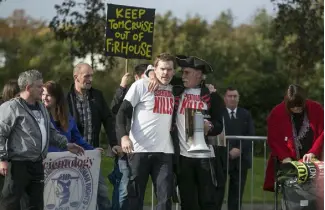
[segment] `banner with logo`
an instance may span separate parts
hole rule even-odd
[[[101,156],[100,151],[96,150],[86,151],[84,156],[77,156],[69,152],[57,152],[49,153],[47,157],[43,162],[45,175],[44,184],[45,184],[44,195],[44,210],[92,210],[96,209],[97,201],[97,192],[100,169]]]
[[[107,4],[107,12],[106,35],[105,50],[107,56],[116,56],[126,58],[145,59],[150,60],[152,56],[153,38],[154,29],[155,9],[142,8],[122,5],[111,4]]]

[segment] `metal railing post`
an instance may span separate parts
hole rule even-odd
[[[154,186],[152,183],[152,187],[151,198],[151,210],[154,210]]]
[[[229,140],[239,140],[240,142],[240,151],[242,151],[242,141],[250,141],[252,142],[251,149],[252,153],[251,154],[252,161],[251,174],[251,190],[250,188],[251,194],[250,203],[252,208],[254,203],[253,199],[254,193],[254,185],[253,187],[254,179],[254,141],[263,141],[264,153],[264,176],[265,178],[266,162],[266,143],[267,137],[265,136],[245,136],[227,135],[229,136],[225,136],[225,138],[227,142],[227,154],[229,158],[229,156]],[[242,158],[240,154],[239,161],[239,178],[238,197],[238,201],[239,201],[238,205],[238,209],[240,210],[241,208],[241,191],[243,190],[244,193],[244,189],[241,189],[241,172],[242,166],[241,162]],[[228,199],[229,187],[226,187],[227,191],[225,194],[226,197],[227,195],[226,204],[230,201]],[[229,159],[228,157],[227,159],[227,178],[229,173],[228,167],[229,169]],[[265,193],[263,190],[263,203],[265,207]]]
[[[254,159],[254,141],[251,141],[251,159],[252,163],[251,172],[251,183],[254,183],[254,161],[253,163]],[[253,205],[254,201],[253,203],[254,189],[253,184],[251,184],[251,206],[253,206]]]

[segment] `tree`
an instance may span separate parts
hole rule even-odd
[[[303,77],[314,73],[315,65],[318,62],[323,62],[324,52],[323,53],[324,36],[323,13],[324,7],[321,1],[311,0],[272,0],[278,8],[278,13],[275,19],[274,18],[272,33],[274,37],[274,42],[275,46],[278,50],[280,59],[283,64],[283,69],[287,71],[288,73],[296,83],[300,83]]]
[[[96,67],[94,55],[104,55],[105,31],[106,22],[105,9],[105,5],[102,0],[85,0],[84,2],[78,3],[74,0],[66,0],[60,5],[55,5],[55,8],[58,14],[50,21],[50,27],[54,32],[57,39],[63,41],[68,41],[70,48],[70,54],[72,61],[75,57],[84,58],[89,52],[91,56],[91,64],[94,69]],[[100,61],[108,65],[113,65],[115,61],[111,58],[107,58],[103,56]],[[79,11],[85,11],[82,13]]]
[[[39,31],[44,29],[45,24],[43,21],[37,20],[27,15],[24,10],[14,10],[12,14],[9,17],[0,19],[0,35],[1,39],[8,39],[19,36],[24,33],[28,33],[37,34]]]
[[[155,21],[153,49],[154,50],[153,55],[153,57],[158,54],[162,52],[176,53],[178,47],[175,39],[170,39],[170,37],[178,37],[180,32],[179,25],[179,20],[175,17],[173,17],[173,15],[171,11],[167,11],[164,15],[157,14],[155,17]]]
[[[49,33],[46,33],[42,35],[26,34],[23,33],[16,37],[11,39],[7,39],[1,42],[0,43],[0,50],[3,51],[6,59],[5,65],[0,70],[0,84],[4,84],[8,79],[17,78],[20,72],[30,69],[37,69],[42,72],[45,80],[49,79],[58,81],[64,86],[72,82],[72,63],[67,55],[69,51],[68,45],[64,43],[55,40],[53,34]]]

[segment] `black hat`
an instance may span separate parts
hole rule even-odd
[[[190,56],[178,55],[176,57],[177,64],[182,68],[187,68],[185,67],[192,68],[197,70],[201,70],[204,74],[212,72],[213,70],[210,64],[208,63],[204,60],[200,58],[194,56]]]

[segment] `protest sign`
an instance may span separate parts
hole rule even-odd
[[[127,6],[122,5],[108,4],[107,7],[107,14],[106,37],[105,48],[107,56],[116,56],[125,58],[129,58],[146,59],[150,60],[152,56],[152,52],[153,38],[154,27],[155,9],[144,8]]]
[[[77,156],[69,152],[57,152],[49,153],[46,159],[43,161],[45,177],[44,182],[45,185],[44,190],[44,210],[92,210],[96,209],[97,201],[97,192],[101,158],[100,151],[96,150],[86,151],[84,156]]]

